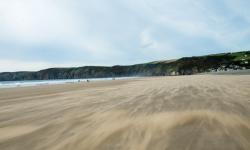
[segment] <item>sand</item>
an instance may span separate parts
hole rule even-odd
[[[116,81],[102,81],[87,83],[42,86],[5,89],[0,89],[0,149],[3,150],[250,150],[250,75],[194,75],[194,76],[160,77],[141,78]]]

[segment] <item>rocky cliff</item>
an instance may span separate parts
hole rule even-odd
[[[110,67],[100,66],[88,66],[73,68],[53,68],[42,70],[35,72],[6,72],[0,73],[0,81],[28,80],[37,80],[60,79],[67,79],[90,78],[117,77],[128,76],[153,76],[176,75],[188,75],[206,72],[213,72],[231,70],[250,69],[250,51],[242,51],[244,52],[226,53],[194,57],[186,57],[175,60],[169,61],[159,61],[142,64],[139,64],[127,66],[114,66]]]

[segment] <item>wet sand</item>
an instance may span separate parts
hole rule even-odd
[[[0,149],[3,150],[250,150],[250,75],[195,75],[193,76],[163,77],[142,78],[114,81],[102,81],[87,83],[43,86],[6,89],[0,89]]]

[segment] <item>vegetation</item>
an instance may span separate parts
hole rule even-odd
[[[176,60],[164,61],[158,61],[142,64],[133,65],[129,66],[114,66],[110,67],[100,66],[89,66],[74,68],[52,68],[43,70],[36,72],[8,72],[0,73],[0,81],[26,80],[37,80],[60,79],[67,79],[90,78],[117,77],[128,76],[153,76],[176,75],[188,75],[206,72],[214,72],[232,70],[239,70],[250,69],[250,51],[244,51],[242,52],[228,53],[224,53],[204,56],[188,57],[181,58]]]

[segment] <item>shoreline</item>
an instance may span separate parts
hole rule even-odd
[[[105,78],[98,78],[80,79],[62,79],[44,80],[32,80],[14,81],[0,81],[0,89],[10,88],[25,87],[43,86],[50,85],[70,84],[88,83],[89,82],[104,81],[121,80],[132,79],[137,78],[141,78],[136,76],[134,77],[119,77],[113,78],[115,77]]]
[[[11,81],[0,81],[0,89],[10,88],[23,87],[29,87],[49,85],[68,84],[84,83],[88,82],[92,82],[110,80],[122,80],[138,78],[163,77],[182,76],[191,76],[189,75],[172,75],[167,76],[140,76],[122,77],[116,77],[100,78],[96,78],[78,79],[60,79],[42,80],[29,80]],[[247,70],[233,70],[214,72],[207,72],[195,74],[192,75],[250,75],[250,69],[245,69]]]

